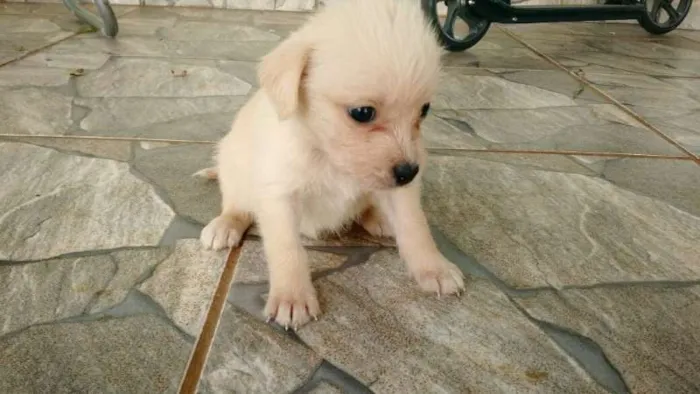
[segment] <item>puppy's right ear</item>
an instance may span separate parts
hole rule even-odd
[[[271,52],[262,58],[258,71],[258,75],[261,87],[266,91],[276,108],[280,118],[284,119],[293,115],[298,110],[303,76],[311,50],[311,43],[304,31],[298,31],[292,35]]]

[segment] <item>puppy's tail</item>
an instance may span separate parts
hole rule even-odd
[[[192,175],[194,177],[205,178],[209,180],[217,180],[218,178],[218,172],[217,168],[213,167],[209,167],[211,168],[206,168],[199,171],[198,171]]]

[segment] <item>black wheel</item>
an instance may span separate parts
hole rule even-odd
[[[448,51],[456,52],[463,51],[471,47],[481,40],[487,32],[490,26],[490,21],[483,19],[471,13],[465,0],[422,0],[422,4],[423,10],[428,17],[435,28],[440,42]],[[438,16],[438,5],[443,2],[447,7],[447,15],[443,18]]]
[[[691,8],[692,0],[645,0],[646,12],[638,21],[642,28],[652,34],[658,35],[665,34],[674,30],[681,24],[688,14]]]

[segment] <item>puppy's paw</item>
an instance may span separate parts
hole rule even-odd
[[[313,285],[309,279],[305,280],[289,281],[282,286],[271,288],[270,292],[264,312],[268,321],[274,321],[287,329],[292,328],[295,330],[307,323],[312,319],[316,320],[321,311]]]
[[[454,264],[445,259],[442,255],[438,255],[431,261],[422,262],[412,273],[419,286],[425,291],[435,293],[439,298],[441,295],[460,294],[465,290],[464,276],[460,269]]]
[[[202,231],[200,235],[200,241],[206,249],[220,250],[223,249],[237,246],[241,239],[242,233],[236,227],[235,221],[228,217],[218,216],[209,223]]]

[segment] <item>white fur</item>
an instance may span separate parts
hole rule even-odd
[[[407,162],[425,165],[426,155],[420,139],[420,108],[430,100],[438,80],[441,51],[416,0],[347,0],[322,10],[262,60],[259,71],[261,88],[239,112],[230,132],[218,145],[216,169],[205,169],[194,175],[219,179],[222,196],[222,213],[203,230],[201,240],[206,247],[218,249],[237,245],[246,229],[254,219],[260,227],[270,272],[270,293],[265,310],[267,316],[285,326],[300,326],[321,312],[311,280],[306,254],[301,242],[300,233],[314,238],[327,231],[336,232],[356,220],[376,236],[395,236],[399,250],[410,271],[423,289],[441,294],[458,293],[464,286],[461,272],[441,255],[434,244],[420,204],[420,174],[408,186],[396,187],[392,169],[396,164]],[[370,124],[358,124],[347,115],[348,108],[368,105],[377,107],[377,119]]]

